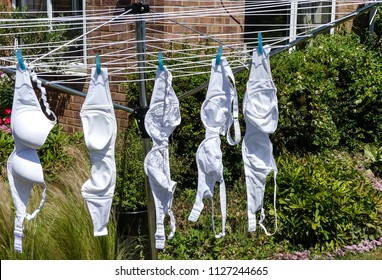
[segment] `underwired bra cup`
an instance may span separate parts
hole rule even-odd
[[[14,154],[10,163],[10,166],[12,171],[12,175],[19,178],[32,183],[40,184],[44,184],[44,179],[42,167],[38,156],[35,150],[29,149],[25,149]]]
[[[43,112],[31,83],[31,77],[34,73],[28,68],[25,70],[21,70],[19,65],[17,65],[16,73],[15,88],[12,107],[11,124],[12,135],[15,143],[13,151],[9,157],[7,163],[7,172],[16,213],[15,221],[14,240],[14,247],[17,252],[22,252],[23,222],[26,217],[29,220],[34,218],[42,208],[44,204],[46,196],[46,187],[42,167],[36,149],[41,148],[47,138],[49,133],[56,123],[56,116],[46,106],[46,111],[50,113],[54,120],[48,119]],[[26,210],[32,188],[35,184],[42,187],[42,198],[39,205],[32,214],[28,214]],[[41,90],[44,98],[45,90]]]
[[[278,102],[276,93],[277,91],[272,79],[272,76],[269,59],[270,46],[264,46],[264,55],[258,55],[255,49],[252,59],[252,63],[250,75],[247,85],[246,93],[243,102],[243,112],[246,123],[250,123],[262,132],[270,134],[276,130],[279,116],[278,111]]]
[[[258,83],[258,87],[254,90],[248,92],[248,98],[244,101],[246,114],[245,117],[246,122],[250,122],[255,126],[261,131],[269,134],[274,133],[277,127],[278,121],[278,116],[277,97],[273,88],[272,84],[268,82],[264,82],[262,83]]]
[[[202,105],[201,112],[201,118],[203,123],[208,130],[216,134],[225,135],[230,117],[230,110],[229,112],[230,105],[230,99],[227,98],[226,93],[222,92],[215,92],[211,94],[210,98],[204,101]]]
[[[223,176],[222,153],[221,148],[220,150],[221,141],[219,137],[209,138],[204,140],[200,145],[198,149],[196,158],[198,167],[202,173],[208,174],[208,176],[212,177],[214,182],[218,181],[219,182],[222,180]]]
[[[99,110],[92,111],[88,109],[87,114],[83,114],[82,119],[83,127],[84,131],[84,135],[86,135],[85,140],[86,145],[89,150],[95,150],[95,151],[104,149],[112,139],[113,131],[113,124],[112,126],[113,120],[109,116],[109,115],[99,111]]]
[[[12,118],[13,134],[16,139],[17,137],[17,142],[22,144],[27,147],[33,149],[40,149],[45,142],[50,132],[54,125],[50,120],[46,118],[44,114],[40,111],[24,111],[17,114]]]

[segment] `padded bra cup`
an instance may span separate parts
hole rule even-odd
[[[224,130],[225,125],[229,115],[228,109],[225,105],[226,99],[226,95],[218,95],[220,96],[215,96],[205,101],[202,107],[202,112],[201,116],[202,120],[206,127],[210,129],[216,128]]]
[[[94,192],[97,192],[98,189],[103,189],[105,185],[106,186],[109,186],[112,182],[114,174],[113,172],[114,168],[113,165],[110,161],[105,158],[100,158],[99,160],[95,160],[93,163],[92,170],[92,174],[91,178],[93,185],[98,187],[94,189]]]
[[[197,155],[197,162],[199,167],[203,173],[213,175],[214,173],[218,173],[214,175],[220,175],[218,174],[222,168],[222,153],[220,147],[219,138],[215,137],[217,138],[212,138],[208,139],[203,142],[198,150]]]
[[[54,125],[41,111],[26,111],[20,113],[12,119],[13,133],[15,137],[19,140],[21,144],[33,149],[39,149],[44,143],[49,133]]]
[[[171,104],[172,108],[164,113],[165,107],[164,103],[159,103],[151,108],[147,113],[145,121],[145,126],[146,130],[150,136],[152,138],[156,140],[162,140],[168,138],[180,122],[180,111],[177,104]]]
[[[113,128],[112,121],[108,116],[103,114],[98,111],[93,113],[87,111],[85,116],[83,114],[82,119],[84,132],[86,145],[91,150],[101,150],[106,147],[106,146],[111,140],[113,134],[112,131]]]
[[[253,112],[253,114],[259,118],[261,118],[270,113],[270,111],[276,107],[277,106],[277,102],[276,98],[275,91],[274,89],[262,89],[261,91],[257,91],[255,92],[249,93],[249,101],[250,103],[246,105],[251,107],[249,111],[249,112]]]
[[[30,149],[26,149],[21,151],[14,154],[11,164],[12,174],[13,175],[26,180],[39,184],[44,184],[44,180],[43,171],[40,162],[39,158],[35,150]]]
[[[278,122],[277,103],[277,98],[275,92],[276,91],[272,89],[264,90],[257,92],[250,93],[248,97],[247,103],[245,104],[246,108],[245,116],[246,120],[256,126],[264,132],[268,133],[272,133],[276,130]]]

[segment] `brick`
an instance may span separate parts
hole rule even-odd
[[[83,125],[82,124],[80,120],[81,119],[73,118],[68,118],[67,121],[68,125],[76,127],[79,126]]]

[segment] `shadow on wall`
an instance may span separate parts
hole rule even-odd
[[[366,42],[368,39],[368,31],[370,15],[370,11],[368,12],[363,14],[357,17],[353,20],[352,31],[353,32],[355,33],[361,38],[361,42]],[[359,9],[365,6],[366,5],[360,5],[356,8]]]
[[[125,8],[126,8],[126,6],[130,5],[134,2],[136,1],[128,0],[118,0],[116,4],[116,9]]]

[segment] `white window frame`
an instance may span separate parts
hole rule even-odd
[[[298,7],[300,3],[300,0],[291,0],[291,4],[290,23],[289,42],[291,42],[297,39],[297,27],[298,11]],[[330,21],[334,21],[336,18],[336,0],[331,0],[331,10]],[[331,34],[335,33],[333,27],[330,31]],[[320,1],[323,2],[330,2],[328,1]]]

